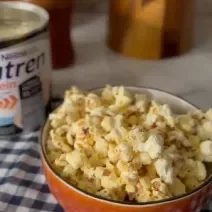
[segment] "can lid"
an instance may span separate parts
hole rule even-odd
[[[32,17],[36,17],[38,21],[38,23],[30,30],[22,34],[16,35],[8,35],[8,37],[0,39],[0,42],[9,41],[14,39],[18,39],[24,36],[28,36],[38,32],[42,30],[48,26],[49,19],[49,15],[47,11],[41,7],[38,6],[30,3],[15,1],[0,1],[0,19],[1,21],[12,20],[17,20],[17,16],[20,21],[29,22],[30,22]],[[11,11],[16,11],[16,13],[15,13]],[[32,15],[30,17],[29,13],[30,14]]]

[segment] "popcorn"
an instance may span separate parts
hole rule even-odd
[[[192,132],[195,128],[195,124],[196,124],[194,119],[188,115],[180,115],[178,118],[178,123],[181,129],[185,131],[186,132]]]
[[[65,159],[68,163],[73,169],[77,170],[82,167],[85,159],[86,159],[85,155],[84,155],[80,152],[77,150],[75,150],[71,152],[66,154],[66,155]]]
[[[157,173],[164,182],[168,184],[172,184],[174,179],[174,172],[171,161],[166,160],[168,159],[161,159],[163,158],[159,159],[155,162],[155,166]]]
[[[200,143],[200,138],[199,137],[194,135],[190,135],[188,138],[189,141],[191,145],[191,148],[195,150],[199,149]]]
[[[94,138],[95,142],[94,148],[95,152],[99,154],[99,155],[106,156],[108,151],[108,144],[106,140],[100,137],[95,136]]]
[[[105,168],[101,167],[96,167],[94,172],[94,176],[98,179],[101,179],[104,174]]]
[[[188,190],[191,191],[197,188],[201,183],[194,177],[188,177],[184,179],[184,182]]]
[[[169,189],[172,194],[172,195],[177,196],[181,195],[186,193],[186,185],[178,178],[174,178],[173,183],[171,184],[169,184]]]
[[[111,199],[112,198],[111,195],[111,189],[103,189],[101,190],[96,192],[95,194],[100,197],[102,197],[106,199]]]
[[[156,179],[151,180],[151,185],[152,183],[151,189],[152,187],[152,193],[154,197],[154,198],[159,199],[164,199],[168,197],[170,197],[170,196],[167,185],[165,183],[164,184],[160,178],[156,178]]]
[[[210,121],[204,120],[203,122],[202,120],[202,124],[197,128],[198,137],[199,136],[201,140],[212,139],[212,130],[211,132],[212,126],[212,121]]]
[[[126,184],[134,182],[136,182],[138,178],[138,172],[134,170],[133,169],[133,168],[130,169],[129,167],[128,171],[124,171],[122,172],[120,177],[122,181],[122,183],[126,183]]]
[[[210,121],[212,121],[212,109],[209,109],[205,114],[206,119]]]
[[[203,157],[205,162],[212,162],[212,140],[207,140],[200,143],[200,153],[201,153]]]
[[[117,147],[117,148],[120,153],[120,159],[125,162],[127,162],[131,161],[133,157],[133,153],[132,149],[130,145],[126,143],[120,143]]]
[[[148,155],[153,159],[155,159],[159,157],[162,152],[164,148],[164,142],[163,138],[159,135],[155,134],[156,135],[150,135],[146,142],[145,141],[144,147],[144,151],[150,154]]]
[[[94,153],[94,154],[91,155],[87,162],[88,162],[91,167],[100,167],[98,166],[102,167],[105,166],[105,162],[106,160],[104,158],[100,157],[100,155]]]
[[[154,200],[153,199],[150,191],[147,192],[143,193],[141,193],[137,192],[135,198],[137,202],[146,202]]]
[[[114,163],[117,163],[119,159],[119,153],[116,148],[116,145],[112,144],[109,144],[109,149],[107,154],[110,161]]]
[[[68,177],[76,174],[77,170],[72,167],[72,166],[68,164],[68,165],[65,166],[62,172],[62,176],[67,178]]]
[[[151,180],[148,176],[144,176],[140,178],[139,180],[139,184],[140,190],[141,188],[144,192],[150,190],[151,188]]]
[[[140,153],[139,157],[140,155],[140,158],[141,164],[146,165],[150,165],[152,162],[152,160],[149,154],[145,152],[141,152],[143,153]]]
[[[195,175],[194,168],[195,170],[196,166],[195,160],[191,159],[187,159],[185,160],[184,160],[179,173],[178,174],[179,177],[181,178],[185,178],[189,176],[192,177]]]
[[[115,175],[111,175],[107,176],[102,176],[101,181],[101,185],[103,188],[111,190],[116,188],[120,187],[119,180]]]
[[[152,127],[156,122],[158,118],[158,115],[154,114],[148,113],[145,118],[146,118],[144,122],[144,126],[148,128]]]
[[[147,96],[146,95],[136,94],[135,97],[135,102],[136,100],[135,104],[136,108],[141,112],[146,112],[148,108],[150,102]]]
[[[96,195],[102,197],[106,199],[111,199],[112,198],[111,195],[111,189],[103,189],[95,193]]]
[[[135,193],[136,191],[136,187],[134,186],[135,185],[127,184],[125,188],[126,192],[129,193]]]
[[[91,156],[94,152],[94,151],[90,144],[86,142],[83,141],[85,140],[83,140],[77,139],[79,140],[75,140],[74,147],[75,150],[79,150],[79,151],[84,153],[88,156]]]
[[[55,147],[59,149],[63,152],[69,152],[73,149],[66,143],[66,139],[65,141],[64,137],[57,135],[52,129],[50,132],[50,136],[52,143]]]
[[[163,154],[165,157],[168,157],[174,161],[178,161],[181,157],[180,153],[179,153],[177,148],[176,145],[173,144],[169,146],[170,147],[164,149]]]
[[[107,132],[110,132],[114,127],[118,128],[122,126],[123,120],[123,116],[121,115],[117,115],[113,117],[107,116],[104,117],[101,123],[102,128]]]
[[[91,111],[93,109],[97,108],[101,106],[101,100],[99,96],[95,94],[91,93],[90,94],[89,93],[85,99],[85,107],[86,111]]]
[[[90,111],[90,115],[93,116],[97,116],[102,117],[106,112],[104,107],[102,106],[95,108]]]
[[[115,105],[120,107],[127,106],[131,103],[133,99],[132,98],[132,94],[126,90],[122,85],[121,88],[120,86],[117,90],[116,87],[113,92],[114,92],[115,100]]]
[[[58,159],[57,157],[54,162],[56,166],[64,168],[62,167],[64,167],[68,164],[67,163],[65,160],[65,154],[61,154]]]
[[[72,93],[71,100],[72,101],[74,105],[79,107],[84,105],[85,103],[85,95],[81,93],[74,93],[73,95]]]
[[[72,135],[72,131],[73,130],[69,129],[66,135],[66,139],[68,144],[72,146],[74,145],[74,139]]]
[[[204,181],[206,179],[207,175],[207,171],[205,166],[202,162],[198,161],[196,161],[196,170],[195,168],[196,175],[195,175],[197,179],[197,180],[202,181]]]
[[[136,157],[135,155],[130,163],[133,168],[140,171],[140,170],[142,167],[143,166],[142,163],[140,156],[141,155],[136,155]]]
[[[134,151],[137,152],[143,152],[144,150],[144,143],[146,140],[146,133],[142,132],[141,133],[139,128],[134,128],[130,131],[129,131],[128,135],[128,139],[127,139],[132,145]]]
[[[49,119],[52,121],[50,123],[52,128],[55,129],[63,125],[64,123],[65,125],[65,121],[64,118],[65,120],[65,115],[60,116],[58,117],[57,115],[53,114],[51,114]]]
[[[126,139],[127,135],[127,130],[123,127],[119,127],[121,128],[116,128],[112,129],[110,133],[105,136],[105,139],[108,141],[114,141],[118,144],[122,142]]]
[[[169,106],[165,104],[160,104],[143,94],[134,94],[130,92],[122,86],[118,87],[113,87],[109,85],[99,94],[83,92],[75,86],[65,92],[64,103],[49,117],[50,123],[50,130],[46,145],[48,159],[54,170],[71,184],[90,193],[109,199],[120,201],[124,201],[126,198],[132,201],[142,202],[160,200],[181,195],[198,187],[206,180],[208,174],[205,163],[212,163],[212,108],[205,112],[199,110],[191,111],[186,114],[174,114]]]
[[[61,153],[62,152],[56,151],[52,151],[48,153],[48,158],[50,163],[52,164],[56,159],[60,157]]]
[[[93,116],[87,115],[85,117],[85,124],[90,128],[96,128],[100,127],[101,122],[101,118],[97,116]]]
[[[117,164],[116,162],[116,167],[120,173],[121,174],[123,172],[128,172],[129,166],[127,163],[120,160],[118,160]]]
[[[167,123],[170,127],[174,127],[175,125],[175,118],[169,106],[165,104],[166,105],[163,105],[160,107],[160,111],[163,117],[166,119]]]
[[[104,89],[101,95],[103,101],[109,104],[113,104],[113,103],[115,99],[112,91],[112,87],[109,85],[107,85]]]
[[[152,164],[146,166],[147,174],[150,178],[151,179],[153,179],[157,177],[157,173],[154,164],[153,166],[153,162]]]
[[[107,132],[109,132],[113,129],[114,125],[114,119],[113,118],[109,116],[105,116],[102,121],[101,124],[102,128]]]

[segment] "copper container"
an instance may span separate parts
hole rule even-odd
[[[107,42],[109,47],[115,51],[127,56],[143,59],[158,59],[180,55],[189,51],[192,46],[193,22],[193,0],[111,0],[110,3],[108,31],[108,37]]]

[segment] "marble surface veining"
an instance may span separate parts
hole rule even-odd
[[[107,0],[78,0],[74,16],[74,23],[72,28],[72,32],[77,59],[76,64],[72,67],[58,71],[53,72],[53,95],[62,95],[65,89],[72,85],[76,85],[85,88],[90,88],[103,86],[107,83],[117,85],[132,85],[147,86],[165,90],[181,96],[202,108],[212,107],[212,17],[212,0],[196,0],[195,31],[195,41],[193,49],[187,55],[166,60],[154,61],[149,61],[130,59],[122,56],[113,52],[106,47],[105,40],[107,29]]]

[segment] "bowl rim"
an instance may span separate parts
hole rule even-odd
[[[126,202],[112,200],[93,194],[90,193],[70,184],[67,180],[62,178],[52,167],[47,158],[46,152],[45,141],[45,134],[44,132],[48,130],[50,120],[48,117],[41,131],[39,144],[41,157],[47,167],[55,177],[69,188],[82,195],[88,198],[89,198],[108,204],[118,205],[124,207],[135,207],[133,208],[142,207],[147,207],[145,206],[152,207],[158,205],[156,206],[163,204],[167,204],[191,197],[197,193],[201,190],[208,186],[212,183],[212,174],[208,176],[207,180],[205,182],[195,189],[189,192],[179,196],[160,200],[154,201],[142,202],[138,203],[134,202],[130,202],[126,201]],[[191,106],[195,109],[200,109],[196,105],[188,101],[181,97],[170,92],[164,91],[165,90],[150,87],[140,86],[123,86],[128,89],[144,90],[148,91],[159,92],[169,96],[187,104]],[[97,87],[99,88],[87,89],[89,91],[97,92],[104,88],[105,87]]]

